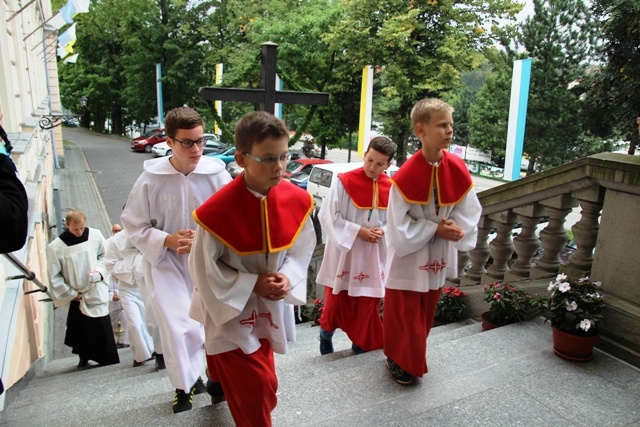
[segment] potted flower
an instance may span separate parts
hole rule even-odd
[[[442,324],[455,322],[461,319],[463,312],[467,306],[466,299],[467,294],[456,287],[445,287],[442,291],[436,307],[436,310],[434,319],[435,323]]]
[[[583,361],[591,358],[593,348],[600,335],[598,325],[603,319],[602,312],[605,306],[605,297],[599,292],[600,282],[594,282],[588,277],[577,279],[571,278],[564,274],[559,274],[554,281],[550,282],[548,289],[548,298],[546,302],[547,318],[551,323],[553,334],[554,352],[559,356],[571,360]]]
[[[533,296],[514,286],[507,283],[496,282],[496,283],[485,285],[483,289],[484,296],[483,300],[489,303],[490,307],[488,311],[482,314],[483,331],[506,325],[530,318],[538,312],[542,306],[542,298],[538,296]]]

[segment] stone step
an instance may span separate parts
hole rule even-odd
[[[480,324],[470,321],[434,328],[428,342],[429,373],[410,387],[399,386],[390,378],[382,349],[354,356],[345,333],[337,331],[333,338],[338,350],[332,355],[320,356],[318,348],[318,328],[298,324],[298,342],[291,344],[289,355],[275,355],[279,381],[278,404],[272,415],[274,426],[391,426],[454,425],[476,426],[495,425],[600,425],[623,426],[640,424],[640,371],[596,350],[593,361],[581,364],[564,361],[553,354],[549,325],[538,319],[480,333]],[[208,396],[200,395],[194,397],[194,410],[175,415],[170,411],[173,392],[165,371],[155,372],[152,363],[133,369],[131,349],[120,349],[121,365],[78,370],[76,357],[54,361],[41,371],[0,416],[0,426],[175,426],[233,426],[226,402],[211,406]]]

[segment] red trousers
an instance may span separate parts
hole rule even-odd
[[[271,414],[277,403],[276,395],[278,384],[275,368],[274,357],[270,342],[265,339],[261,339],[261,347],[255,352],[251,354],[246,354],[240,349],[219,354],[206,356],[209,376],[212,381],[221,383],[224,394],[236,426],[241,427],[272,426]]]
[[[324,331],[331,332],[338,328],[342,329],[353,343],[365,351],[372,351],[383,347],[383,327],[379,312],[381,299],[370,297],[353,297],[348,295],[348,291],[343,291],[334,296],[332,288],[326,287],[323,312],[319,324]]]
[[[397,290],[387,288],[385,292],[384,319],[384,353],[401,367],[405,371],[416,377],[421,377],[428,372],[426,356],[427,346],[427,338],[433,323],[437,303],[442,290],[424,292]]]

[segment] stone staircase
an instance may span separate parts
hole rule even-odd
[[[433,328],[428,343],[428,359],[430,372],[413,386],[403,387],[392,381],[385,367],[385,359],[382,350],[355,356],[344,333],[339,331],[333,336],[336,353],[320,357],[318,349],[318,328],[305,324],[298,325],[298,342],[291,345],[289,355],[276,355],[279,382],[278,405],[273,414],[274,426],[559,426],[640,426],[640,370],[597,350],[592,361],[584,363],[567,362],[553,355],[550,328],[540,318],[481,333],[481,325],[471,320]],[[208,395],[194,396],[194,410],[174,415],[171,411],[172,389],[165,372],[156,372],[149,361],[144,367],[133,368],[131,349],[120,349],[120,365],[78,370],[76,356],[54,360],[38,373],[0,415],[0,426],[233,426],[226,402],[211,406]]]

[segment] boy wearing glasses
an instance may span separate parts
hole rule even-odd
[[[393,142],[388,137],[380,136],[372,139],[365,153],[363,167],[339,175],[318,215],[323,230],[327,237],[324,256],[316,281],[326,286],[324,307],[320,320],[320,354],[333,353],[332,337],[335,329],[340,328],[346,333],[352,342],[352,348],[356,354],[383,348],[383,326],[380,317],[380,304],[384,294],[384,285],[386,254],[386,240],[384,236],[386,228],[388,199],[391,183],[384,171],[390,166],[395,150]]]
[[[143,172],[134,185],[120,219],[130,240],[142,254],[145,261],[145,280],[151,296],[152,307],[160,332],[164,360],[170,381],[176,389],[172,412],[176,413],[192,409],[192,395],[206,390],[200,375],[202,368],[204,338],[202,325],[190,318],[188,314],[194,287],[188,268],[188,257],[193,239],[195,224],[191,212],[232,179],[219,162],[202,156],[204,141],[203,120],[195,110],[187,107],[179,107],[168,112],[165,118],[165,127],[168,145],[172,148],[173,156],[145,161]]]
[[[226,399],[236,426],[271,426],[271,412],[276,406],[277,381],[273,352],[287,353],[287,341],[294,339],[295,325],[292,304],[306,304],[307,269],[315,244],[315,234],[309,215],[313,207],[310,194],[283,179],[289,155],[288,150],[289,133],[284,123],[269,113],[258,111],[247,114],[240,119],[235,128],[236,161],[245,171],[193,212],[198,225],[189,260],[189,268],[197,289],[193,299],[192,316],[204,323],[208,373],[215,386],[211,403]]]

